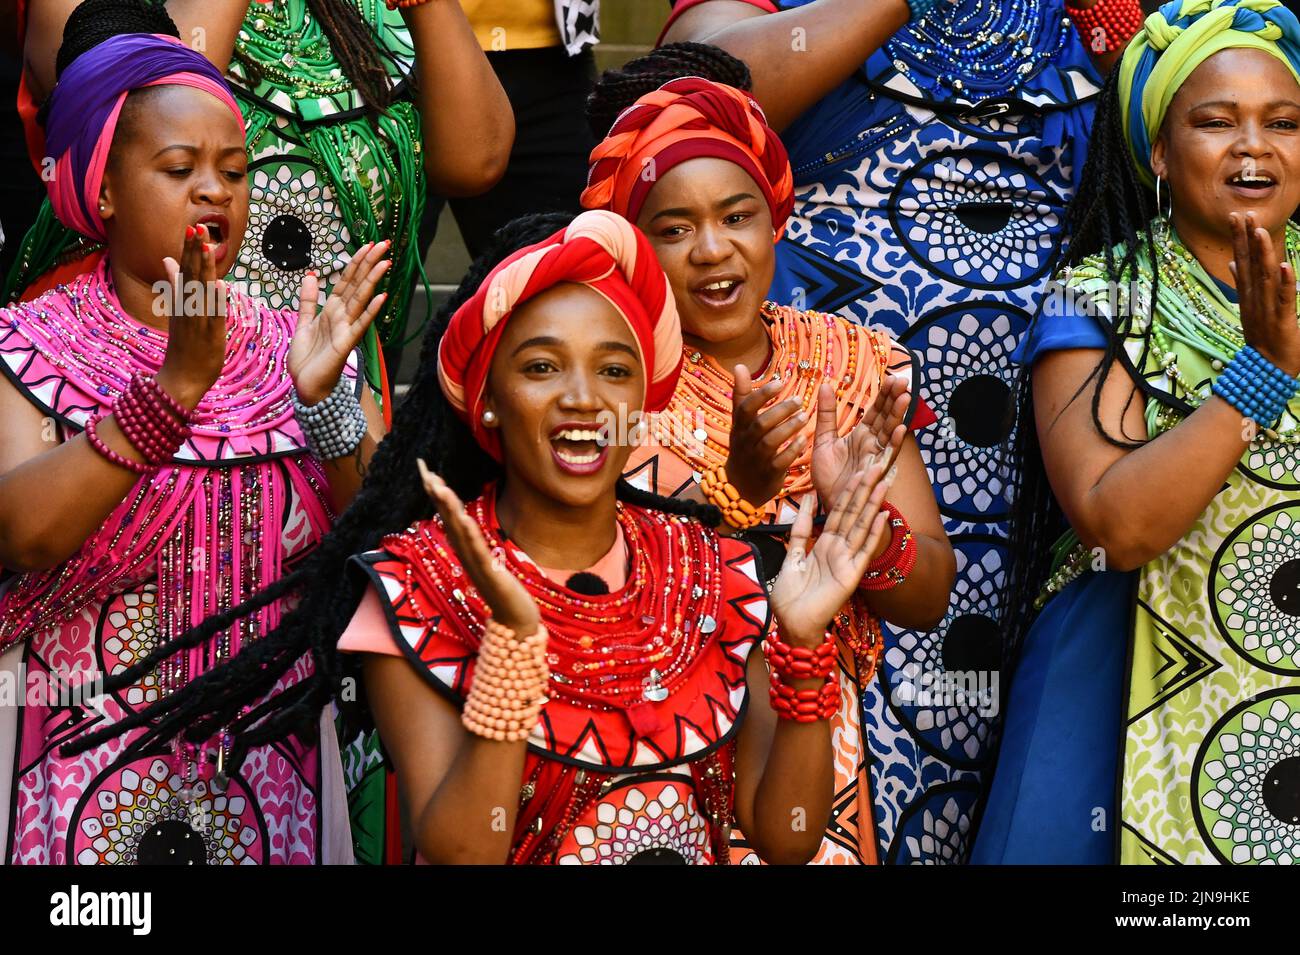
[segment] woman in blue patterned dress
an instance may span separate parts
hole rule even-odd
[[[887,862],[963,862],[969,856],[972,821],[997,740],[1000,686],[1012,652],[995,620],[1006,576],[1006,492],[1015,479],[999,449],[1013,432],[1010,358],[1028,324],[1060,244],[1062,214],[1080,176],[1099,74],[1141,21],[1134,0],[1102,0],[1088,11],[1074,11],[1057,0],[965,0],[937,4],[882,2],[868,10],[835,0],[678,0],[662,40],[714,43],[746,61],[754,73],[754,93],[790,149],[797,199],[771,291],[773,299],[885,326],[921,359],[917,392],[939,418],[939,425],[917,435],[958,560],[958,574],[949,614],[937,629],[921,632],[886,626],[881,675],[864,692],[864,726],[869,729],[880,857]],[[1099,17],[1132,30],[1086,28]],[[1087,33],[1098,64],[1080,42],[1079,29]],[[800,59],[815,54],[815,70]]]

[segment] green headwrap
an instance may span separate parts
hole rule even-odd
[[[1172,0],[1147,17],[1143,29],[1132,38],[1121,60],[1119,79],[1121,119],[1125,136],[1141,179],[1150,187],[1155,182],[1150,165],[1153,138],[1159,131],[1174,95],[1196,68],[1213,54],[1232,48],[1258,49],[1282,60],[1300,85],[1300,20],[1278,0]]]

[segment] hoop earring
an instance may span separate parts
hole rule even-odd
[[[1153,232],[1158,239],[1167,244],[1169,239],[1173,199],[1170,191],[1168,212],[1166,214],[1161,201],[1161,189],[1162,177],[1156,175],[1155,182],[1156,218],[1153,227]]]

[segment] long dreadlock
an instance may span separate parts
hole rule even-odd
[[[589,125],[597,139],[603,139],[619,115],[641,96],[674,79],[689,76],[697,76],[747,91],[752,90],[752,76],[745,63],[718,47],[694,42],[665,44],[643,56],[630,60],[623,67],[604,71],[586,100],[586,113]]]
[[[1158,213],[1155,194],[1139,180],[1121,125],[1118,66],[1110,72],[1099,98],[1081,184],[1065,215],[1061,235],[1071,237],[1061,261],[1069,267],[1100,253],[1108,281],[1115,286],[1135,280],[1138,249],[1144,248],[1151,261],[1157,261],[1157,249],[1150,225]],[[1016,387],[1016,415],[1021,424],[1016,436],[1013,459],[1021,465],[1020,484],[1012,510],[1008,551],[1012,556],[1008,598],[1004,604],[1004,625],[1016,644],[1026,634],[1034,615],[1033,604],[1053,562],[1052,544],[1068,527],[1048,484],[1034,420],[1031,368],[1023,367]],[[1118,361],[1136,385],[1129,402],[1151,393],[1149,385],[1135,370],[1122,346],[1132,325],[1134,302],[1130,308],[1103,326],[1107,341],[1101,361],[1071,400],[1076,400],[1092,386],[1091,407],[1095,427],[1106,441],[1120,448],[1135,449],[1145,443],[1123,434],[1110,435],[1100,419],[1101,384]],[[1159,275],[1153,270],[1149,302],[1157,301]],[[1041,305],[1033,322],[1046,321]]]
[[[229,611],[212,617],[153,651],[135,665],[105,681],[107,693],[129,686],[175,653],[206,642],[251,613],[289,595],[300,592],[299,604],[285,612],[279,625],[256,642],[245,645],[233,659],[199,677],[180,690],[117,723],[80,738],[65,749],[72,755],[140,726],[147,729],[130,747],[141,754],[178,736],[199,743],[227,727],[234,738],[231,756],[236,769],[247,750],[296,733],[310,739],[319,710],[335,696],[356,665],[337,652],[336,644],[364,594],[365,582],[345,569],[349,556],[375,548],[383,537],[433,515],[434,509],[417,474],[416,458],[424,458],[465,501],[478,497],[489,482],[502,477],[500,466],[478,446],[467,426],[458,418],[441,391],[436,368],[439,345],[453,312],[473,295],[493,267],[515,250],[542,240],[569,224],[571,214],[547,213],[519,218],[498,231],[489,250],[471,266],[459,287],[425,332],[418,369],[406,399],[395,409],[393,431],[379,443],[355,500],[302,566]],[[685,516],[716,526],[721,516],[714,506],[659,497],[619,480],[616,493],[623,502]],[[289,688],[271,693],[278,681],[307,653],[312,657],[313,674]]]

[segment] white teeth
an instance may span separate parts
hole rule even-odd
[[[581,465],[593,463],[600,457],[600,453],[593,453],[585,455],[575,455],[569,454],[556,448],[557,455],[565,462],[570,464]]]
[[[1233,180],[1234,182],[1247,183],[1255,182],[1272,184],[1273,180],[1269,177],[1265,176],[1240,175]]]
[[[703,287],[706,290],[722,290],[729,289],[737,283],[733,280],[725,280],[716,282]]]
[[[568,429],[558,432],[557,438],[573,441],[599,441],[601,436],[598,431]]]

